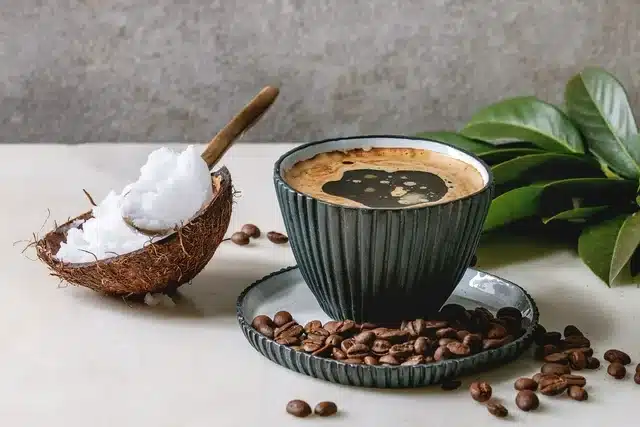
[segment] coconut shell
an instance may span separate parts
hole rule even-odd
[[[189,222],[172,234],[160,240],[146,245],[142,249],[96,262],[80,263],[64,263],[55,258],[62,242],[66,242],[66,234],[75,220],[87,220],[93,216],[90,211],[70,220],[47,234],[35,244],[38,258],[50,268],[52,274],[72,284],[89,288],[109,295],[120,296],[142,295],[151,292],[172,292],[183,284],[192,280],[208,263],[223,239],[229,225],[232,209],[233,193],[230,173],[226,168],[222,168],[211,176],[214,193],[212,200]]]

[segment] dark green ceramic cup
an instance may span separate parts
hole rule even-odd
[[[472,154],[444,143],[430,140],[397,136],[361,136],[313,142],[296,147],[283,155],[274,166],[274,182],[278,200],[293,253],[303,277],[324,312],[332,318],[384,324],[408,319],[428,317],[438,311],[453,292],[475,253],[493,194],[493,180],[490,169],[485,163]],[[295,190],[284,181],[283,174],[296,163],[312,157],[318,153],[367,147],[394,147],[432,150],[459,159],[473,166],[483,177],[484,187],[476,193],[441,204],[402,208],[355,208],[324,202]]]

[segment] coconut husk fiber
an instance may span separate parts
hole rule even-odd
[[[229,225],[232,210],[233,192],[230,173],[226,168],[222,168],[211,176],[214,193],[212,200],[189,222],[170,235],[158,241],[145,245],[142,249],[96,262],[80,263],[64,263],[55,258],[62,242],[66,242],[66,234],[74,220],[87,220],[93,216],[90,211],[70,220],[47,234],[35,243],[38,258],[48,266],[52,275],[72,284],[86,287],[105,294],[117,296],[129,296],[160,292],[172,292],[183,284],[192,280],[208,263],[223,239]]]

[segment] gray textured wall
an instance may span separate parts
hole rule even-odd
[[[603,65],[617,74],[633,93],[633,104],[640,108],[640,6],[637,0],[600,1],[554,0],[195,0],[3,0],[0,9],[0,141],[50,141],[67,142],[108,141],[205,141],[265,84],[280,85],[282,92],[276,107],[245,139],[302,141],[331,136],[362,133],[412,133],[427,129],[453,128],[465,122],[474,109],[505,96],[534,93],[549,101],[560,100],[565,79],[585,65]]]

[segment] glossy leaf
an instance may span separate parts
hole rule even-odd
[[[459,148],[469,151],[476,154],[493,151],[496,149],[492,145],[485,142],[471,139],[454,132],[438,131],[432,132],[423,132],[416,135],[416,137],[447,143]]]
[[[495,185],[500,185],[515,180],[519,179],[524,175],[544,165],[548,168],[562,171],[566,171],[568,175],[581,177],[588,176],[601,176],[602,172],[598,164],[589,160],[588,158],[568,154],[552,153],[544,153],[540,154],[532,154],[518,157],[492,167]],[[536,178],[540,178],[539,174],[535,174]]]
[[[603,212],[610,208],[609,206],[594,206],[592,207],[578,207],[570,210],[566,210],[558,213],[553,216],[544,218],[542,219],[543,223],[547,224],[547,223],[558,220],[567,220],[572,221],[585,220],[601,212]]]
[[[636,179],[640,177],[640,142],[637,135],[638,129],[625,90],[620,82],[613,76],[604,70],[595,68],[588,68],[575,76],[568,82],[565,92],[565,99],[568,115],[579,128],[585,138],[589,150],[598,158],[606,163],[614,171],[625,178]]]
[[[483,230],[486,231],[492,230],[519,220],[535,216],[538,212],[540,195],[543,189],[543,185],[530,185],[532,186],[521,187],[507,192],[497,197],[492,201]]]
[[[547,151],[563,153],[584,153],[585,149],[583,141],[579,132],[566,115],[559,108],[530,96],[508,99],[489,106],[476,113],[460,132],[464,136],[489,142],[498,145],[507,140],[515,140],[528,141]]]
[[[544,153],[544,151],[536,148],[505,148],[503,149],[497,149],[479,154],[479,157],[489,165],[493,165],[507,161],[522,156],[533,154],[539,154]]]
[[[578,252],[580,257],[583,261],[592,271],[596,275],[609,286],[611,285],[610,279],[613,254],[616,243],[620,230],[626,219],[626,215],[621,215],[603,222],[594,224],[588,226],[582,231],[578,240]]]
[[[626,218],[619,231],[614,248],[609,276],[609,283],[613,282],[630,260],[640,244],[640,214],[636,212]]]

